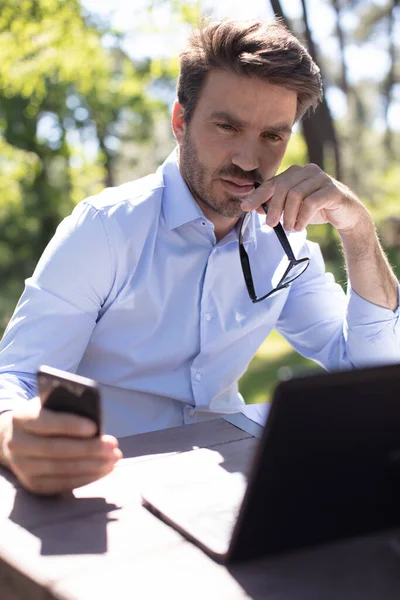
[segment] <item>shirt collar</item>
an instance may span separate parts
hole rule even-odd
[[[178,163],[178,150],[176,147],[163,163],[159,169],[164,183],[163,200],[163,208],[166,224],[170,230],[200,218],[206,218],[191,193],[181,174]],[[258,223],[257,214],[254,210],[251,215],[251,219],[245,232],[243,243],[256,242],[256,228]],[[223,239],[227,242],[238,240],[238,228],[236,227]]]
[[[256,231],[257,225],[259,229],[259,214],[254,211],[251,212],[250,222],[249,222],[243,237],[243,243],[245,244],[249,242],[253,242],[256,243]],[[237,236],[239,236],[239,230],[237,227]]]
[[[163,209],[166,222],[168,229],[173,229],[191,221],[193,221],[204,216],[200,208],[194,199],[180,172],[178,162],[178,150],[174,149],[160,168],[164,184],[163,201]]]

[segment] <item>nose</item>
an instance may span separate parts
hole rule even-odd
[[[245,139],[242,137],[234,151],[232,155],[232,163],[239,167],[244,171],[252,171],[260,167],[260,160],[258,146],[258,142],[251,139]]]

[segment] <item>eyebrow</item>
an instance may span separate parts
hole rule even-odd
[[[243,120],[236,116],[228,112],[224,111],[213,111],[210,115],[210,120],[218,119],[223,121],[227,121],[231,124],[240,127],[245,127],[249,125],[248,121]],[[265,126],[264,130],[273,133],[282,134],[286,134],[291,135],[292,131],[292,127],[286,123],[278,123],[274,125]]]

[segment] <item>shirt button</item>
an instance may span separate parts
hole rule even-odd
[[[188,411],[189,418],[190,417],[194,417],[196,413],[195,409],[191,408]]]
[[[205,316],[205,317],[207,321],[211,321],[212,317],[210,313],[206,313]]]
[[[202,374],[199,372],[198,371],[195,375],[195,379],[198,381],[200,381],[202,378]]]

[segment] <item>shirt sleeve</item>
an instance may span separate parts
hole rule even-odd
[[[293,283],[285,305],[278,322],[277,329],[300,354],[315,361],[328,370],[355,368],[400,362],[400,311],[399,307],[394,311],[374,304],[362,298],[349,286],[347,295],[329,272],[325,274],[325,265],[319,245],[308,241],[307,248],[311,261],[307,271]]]
[[[82,202],[74,210],[70,216],[63,220],[41,257],[31,278],[26,280],[24,291],[18,303],[0,344],[0,411],[4,411],[36,395],[36,370],[43,364],[74,372],[84,353],[102,307],[112,286],[111,251],[101,213],[86,202]]]

